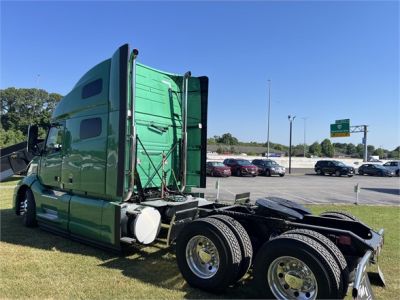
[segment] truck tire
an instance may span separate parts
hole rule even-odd
[[[333,257],[335,258],[336,262],[340,268],[341,272],[341,277],[343,285],[343,289],[342,293],[341,298],[344,298],[347,292],[348,287],[349,283],[349,270],[344,256],[337,246],[327,237],[315,231],[306,229],[294,229],[296,230],[291,230],[284,233],[284,235],[289,234],[298,234],[306,236],[311,238],[314,240],[321,242]]]
[[[36,206],[34,196],[31,190],[28,188],[26,191],[24,199],[20,202],[21,208],[23,204],[22,221],[24,226],[29,227],[34,227],[37,225],[36,216]]]
[[[268,241],[261,247],[255,259],[254,268],[255,283],[262,295],[268,299],[337,299],[341,297],[342,291],[340,273],[340,269],[335,260],[326,248],[319,242],[306,236],[298,234],[285,234]]]
[[[243,226],[237,221],[233,218],[229,216],[223,215],[214,215],[210,217],[217,219],[221,221],[231,229],[238,241],[241,250],[242,258],[237,276],[232,283],[234,283],[238,281],[246,274],[250,267],[252,262],[253,250],[252,244],[249,236],[247,232]]]
[[[214,218],[205,218],[194,221],[183,228],[177,239],[176,250],[177,263],[182,275],[190,286],[202,289],[211,292],[221,292],[227,288],[237,277],[242,259],[239,243],[231,229],[221,221]]]
[[[321,213],[320,216],[327,217],[328,217],[345,220],[361,222],[360,221],[358,218],[351,214],[343,211],[328,211]]]

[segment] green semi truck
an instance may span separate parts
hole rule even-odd
[[[351,283],[353,297],[362,299],[371,293],[366,268],[370,262],[376,263],[383,244],[383,230],[376,232],[353,216],[340,212],[327,212],[319,216],[312,215],[308,209],[286,199],[262,198],[253,203],[246,197],[240,197],[232,204],[210,201],[191,189],[206,186],[206,158],[208,77],[193,77],[190,72],[180,75],[163,72],[137,62],[138,51],[124,44],[109,58],[89,70],[55,108],[45,141],[38,139],[38,126],[30,125],[27,146],[29,153],[35,156],[26,175],[17,186],[14,197],[15,213],[21,216],[25,226],[36,226],[82,242],[117,251],[135,244],[151,244],[162,238],[168,245],[175,244],[177,263],[184,278],[191,286],[214,292],[220,292],[241,279],[251,269],[261,297],[291,299],[344,298]]]

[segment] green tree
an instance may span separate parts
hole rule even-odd
[[[220,143],[228,145],[238,145],[239,143],[238,139],[232,136],[232,134],[228,133],[224,133],[221,137],[217,139],[217,142]]]
[[[384,149],[380,148],[377,148],[373,153],[373,155],[377,155],[380,157],[378,158],[383,158],[385,157],[385,153]]]
[[[7,131],[2,128],[0,128],[0,148],[2,148],[21,142],[25,140],[26,139],[24,134],[21,131],[17,130],[9,130]]]
[[[322,154],[326,156],[327,157],[333,157],[334,155],[334,148],[330,140],[328,139],[326,139],[321,142],[321,146]]]
[[[216,142],[215,138],[208,138],[207,141],[208,146],[209,145],[213,145],[217,143]]]
[[[318,142],[314,142],[314,143],[310,145],[309,149],[309,153],[316,156],[321,156],[322,150],[321,151],[321,146]]]
[[[28,126],[31,124],[46,125],[50,123],[51,115],[56,105],[62,97],[61,95],[54,93],[49,93],[42,89],[29,89],[23,88],[19,89],[15,88],[8,88],[0,91],[1,105],[1,125],[3,129],[7,131],[12,130],[18,130],[25,134],[27,133]]]
[[[388,157],[392,159],[400,159],[400,146],[399,146],[393,150],[389,152]]]
[[[367,145],[368,154],[370,155],[374,153],[375,149],[376,148],[372,145]]]
[[[357,154],[357,150],[355,145],[351,143],[350,143],[346,145],[346,154],[351,155]]]
[[[299,144],[293,147],[292,148],[292,156],[303,156],[304,154],[304,146],[303,144]]]
[[[359,158],[362,158],[363,157],[364,149],[364,145],[362,144],[357,144],[356,149],[356,153],[357,153]]]

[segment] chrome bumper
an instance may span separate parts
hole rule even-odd
[[[379,243],[374,250],[375,251],[369,250],[366,252],[357,266],[355,273],[355,277],[352,290],[352,295],[353,299],[358,300],[362,300],[366,299],[370,300],[375,299],[368,276],[367,269],[370,263],[377,264],[378,262],[378,256],[379,256],[384,243],[384,229],[379,229],[378,234],[381,238]],[[383,285],[385,285],[383,274],[378,265],[378,277],[382,282]]]

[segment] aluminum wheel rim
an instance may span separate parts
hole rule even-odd
[[[309,267],[302,261],[296,258],[288,256],[283,256],[274,260],[270,265],[268,269],[268,276],[267,276],[269,285],[272,292],[277,299],[296,299],[303,300],[316,299],[318,291],[318,285],[315,276]]]
[[[189,267],[194,274],[199,277],[203,279],[208,279],[214,276],[218,271],[220,262],[218,250],[212,241],[206,237],[201,235],[198,235],[191,238],[188,243],[186,247],[186,260]]]
[[[23,215],[27,213],[28,205],[28,199],[26,196],[23,202],[22,200],[20,203],[20,214]]]

